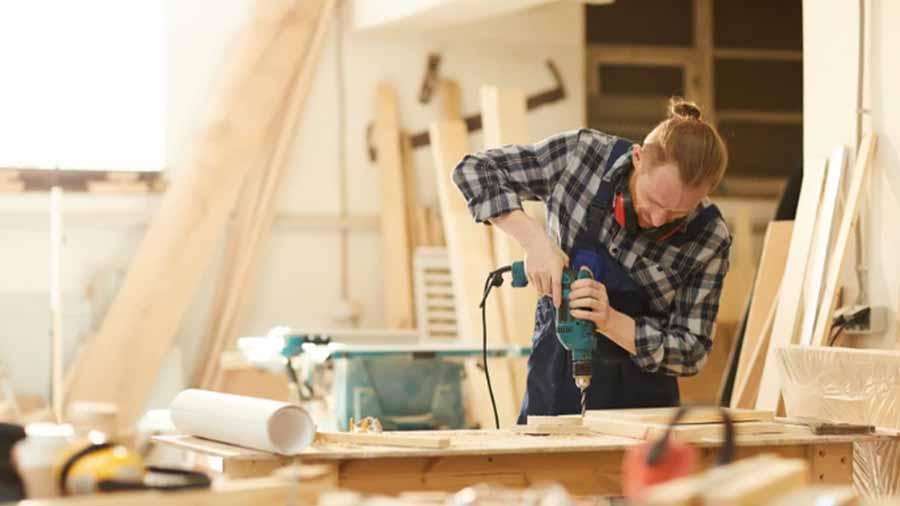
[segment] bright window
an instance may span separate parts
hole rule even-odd
[[[0,0],[0,167],[22,169],[161,170],[165,163],[165,86],[165,14],[163,0]]]

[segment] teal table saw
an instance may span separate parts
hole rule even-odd
[[[284,370],[296,386],[302,405],[324,399],[326,410],[314,409],[321,414],[328,413],[328,420],[316,420],[321,426],[346,430],[351,419],[358,420],[370,416],[378,419],[385,430],[466,429],[462,384],[465,378],[464,361],[480,359],[483,352],[480,347],[460,345],[351,345],[336,343],[327,335],[313,335],[283,331],[275,336],[239,339],[239,347],[252,364],[271,370]],[[530,355],[530,347],[511,346],[487,349],[490,358],[521,358]]]

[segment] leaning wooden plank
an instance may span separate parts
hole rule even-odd
[[[746,384],[748,374],[752,371],[754,363],[751,357],[758,354],[760,341],[767,338],[768,334],[764,332],[763,327],[768,321],[767,316],[775,306],[774,302],[784,273],[793,226],[793,221],[778,221],[769,223],[764,240],[762,253],[756,275],[751,303],[740,356],[734,382],[735,388],[732,394],[731,406],[747,408],[755,405],[755,393],[753,405],[738,404],[738,399],[742,393],[739,386]]]
[[[773,329],[763,368],[756,408],[774,410],[778,407],[780,396],[780,385],[776,363],[775,350],[794,342],[800,320],[801,298],[802,286],[806,271],[809,249],[822,190],[825,166],[824,161],[816,160],[805,167],[789,250],[782,283],[783,289],[773,325]]]
[[[467,208],[466,201],[452,181],[452,172],[460,160],[470,151],[465,123],[461,120],[433,124],[430,129],[435,166],[438,194],[451,268],[459,334],[464,342],[481,343],[482,327],[479,306],[485,278],[489,272],[495,270],[489,228],[474,222]],[[492,360],[489,364],[501,427],[514,425],[516,419],[517,404],[512,383],[513,379],[509,368],[505,361]],[[477,414],[483,428],[494,426],[486,389],[482,382],[484,375],[470,361],[467,370],[470,380],[482,385],[474,385],[473,393],[477,394]],[[486,303],[488,342],[503,342],[505,334],[504,317],[497,297],[489,297]]]
[[[738,323],[743,316],[747,298],[753,286],[753,278],[756,267],[756,260],[753,254],[753,244],[752,219],[749,207],[744,206],[738,208],[733,219],[734,232],[731,259],[731,266],[724,280],[720,300],[720,307],[716,322]]]
[[[769,312],[759,334],[753,341],[753,348],[747,356],[746,367],[746,372],[740,383],[736,382],[732,398],[732,407],[739,408],[748,408],[755,405],[757,400],[763,371],[764,360],[771,341],[771,335],[780,294],[776,294],[771,300]]]
[[[378,154],[378,164],[381,195],[381,245],[384,295],[383,299],[385,324],[388,328],[412,328],[414,323],[412,291],[410,232],[407,217],[407,200],[411,191],[406,186],[407,179],[404,174],[399,116],[394,89],[385,83],[379,83],[376,90],[376,111],[374,127],[374,138]]]
[[[838,208],[839,194],[846,163],[846,148],[842,145],[834,149],[828,162],[821,206],[816,219],[815,232],[813,238],[814,242],[810,254],[808,270],[803,289],[804,310],[802,323],[800,331],[799,344],[807,345],[811,344],[818,311],[826,265],[828,256],[831,250],[834,226],[840,215]]]
[[[679,408],[636,408],[634,409],[590,410],[586,412],[586,419],[625,419],[638,422],[668,424]],[[775,413],[766,410],[744,409],[727,408],[726,410],[734,422],[757,421],[772,421]],[[698,407],[685,414],[679,424],[690,424],[718,422],[721,418],[718,410],[711,408],[702,408]]]
[[[876,135],[871,133],[863,138],[858,151],[855,166],[851,178],[841,222],[837,234],[826,274],[824,289],[820,309],[812,339],[812,345],[828,345],[828,333],[831,328],[832,310],[835,303],[841,271],[848,248],[851,234],[857,222],[862,194],[864,190],[864,185],[870,171],[871,162],[877,141]]]
[[[137,419],[156,380],[156,373],[172,342],[206,269],[247,174],[264,159],[269,145],[270,127],[281,111],[283,98],[290,90],[294,76],[303,62],[304,48],[308,48],[323,9],[323,2],[296,2],[280,0],[255,2],[255,11],[236,45],[236,54],[224,75],[222,89],[200,133],[189,161],[178,173],[151,222],[120,289],[97,333],[85,343],[85,351],[73,366],[68,399],[115,402],[120,405],[119,426],[127,430]]]
[[[332,443],[397,447],[443,449],[450,446],[450,437],[431,437],[392,433],[358,433],[336,432],[317,432],[316,441],[322,443]]]
[[[511,144],[524,144],[531,141],[527,128],[527,112],[526,95],[522,90],[504,89],[493,86],[482,86],[481,91],[482,117],[485,149],[498,148]],[[495,289],[495,295],[499,296],[503,307],[507,333],[505,337],[508,343],[526,346],[531,346],[534,329],[534,320],[538,297],[536,290],[531,286],[523,288],[513,288],[510,283]],[[498,230],[493,230],[494,261],[497,267],[524,259],[524,250],[515,239]],[[522,398],[526,390],[527,378],[527,365],[523,359],[512,363],[517,398]],[[542,204],[535,202],[527,202],[528,206],[522,209],[530,216],[543,215]]]
[[[227,347],[233,345],[242,323],[247,299],[253,295],[253,284],[259,265],[258,261],[275,218],[277,192],[291,163],[294,143],[313,77],[330,24],[336,0],[326,0],[301,68],[295,77],[274,124],[280,126],[270,140],[268,154],[258,170],[250,173],[242,186],[225,246],[225,253],[210,316],[195,368],[195,385],[203,388],[220,390],[225,379],[218,360],[209,359],[221,355]]]

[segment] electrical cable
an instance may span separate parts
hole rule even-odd
[[[491,272],[487,277],[484,285],[483,294],[479,307],[481,309],[482,323],[483,347],[482,354],[483,366],[493,412],[496,430],[500,428],[498,411],[490,377],[487,355],[487,336],[486,313],[486,300],[492,288],[501,286],[503,282],[502,274],[511,270],[511,266],[506,266]]]

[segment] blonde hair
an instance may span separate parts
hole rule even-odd
[[[710,185],[709,192],[716,188],[724,176],[728,160],[727,148],[721,136],[713,126],[701,119],[701,109],[694,103],[675,97],[670,100],[668,118],[657,125],[647,136],[644,143],[643,150],[650,159],[651,166],[671,161],[677,165],[681,181],[692,189],[705,184]]]

